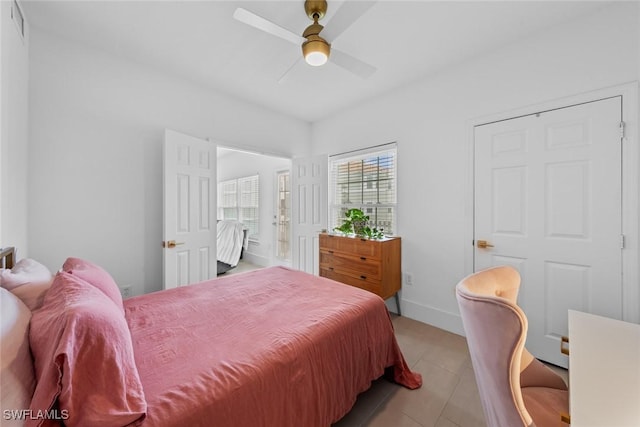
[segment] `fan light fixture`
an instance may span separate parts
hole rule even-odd
[[[322,66],[327,62],[330,54],[330,46],[328,42],[319,35],[324,27],[317,22],[326,14],[327,6],[326,0],[317,1],[307,0],[305,3],[305,10],[307,14],[314,22],[306,28],[302,35],[306,40],[302,45],[303,55],[307,63],[312,66]]]
[[[314,66],[321,66],[325,64],[328,60],[329,55],[330,51],[330,47],[328,43],[323,39],[316,35],[317,39],[310,39],[302,45],[302,49],[305,60],[309,65]]]

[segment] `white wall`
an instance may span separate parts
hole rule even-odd
[[[28,142],[28,93],[29,71],[28,67],[29,47],[29,27],[25,20],[25,38],[22,39],[11,17],[12,2],[0,1],[0,92],[1,96],[0,113],[0,246],[15,246],[18,250],[18,257],[29,256],[27,220],[27,211],[28,178],[27,174]]]
[[[543,32],[443,72],[312,125],[312,145],[314,154],[330,154],[393,141],[398,141],[399,233],[403,239],[403,271],[413,273],[414,286],[402,286],[403,314],[460,333],[462,329],[454,293],[455,284],[470,271],[464,260],[473,248],[467,234],[471,205],[469,183],[469,150],[472,121],[477,118],[636,80],[640,74],[638,58],[639,30],[638,2],[613,5],[599,13]]]
[[[274,220],[277,185],[276,184],[276,172],[283,170],[289,170],[291,166],[291,160],[277,157],[253,154],[239,151],[229,152],[218,160],[218,182],[233,179],[259,174],[260,196],[259,200],[260,212],[259,237],[257,242],[250,242],[246,259],[259,265],[266,266],[271,265],[275,250],[274,243],[276,229],[272,224]]]
[[[34,30],[31,39],[30,72],[30,136],[29,239],[30,255],[56,270],[67,256],[85,257],[105,267],[121,286],[131,285],[135,294],[162,289],[162,141],[164,127],[203,138],[209,137],[226,145],[243,147],[290,156],[304,154],[310,148],[310,128],[309,124],[192,84],[108,54]]]

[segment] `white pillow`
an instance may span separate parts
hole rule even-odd
[[[10,270],[6,269],[0,273],[0,286],[6,289],[11,290],[19,286],[29,283],[51,281],[52,275],[48,268],[40,263],[32,259],[24,258],[17,262],[15,266]]]
[[[49,270],[45,266],[34,260],[26,258],[20,260],[11,270],[7,269],[0,272],[0,286],[11,291],[15,295],[32,311],[41,307],[45,296],[49,289],[53,281],[53,277]]]
[[[29,345],[29,324],[31,317],[31,311],[17,297],[7,290],[0,288],[0,314],[1,318],[0,337],[0,405],[3,415],[5,410],[14,410],[29,409],[35,386],[35,377],[32,358]],[[20,423],[8,425],[23,425]]]

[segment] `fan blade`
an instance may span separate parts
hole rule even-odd
[[[284,84],[288,79],[293,70],[296,66],[302,62],[302,57],[300,56],[282,75],[278,80],[278,84]]]
[[[305,40],[304,38],[270,21],[242,8],[237,8],[233,15],[235,19],[246,24],[283,39],[289,41],[294,44],[301,45]]]
[[[361,78],[366,79],[375,73],[377,69],[373,66],[366,63],[350,55],[338,50],[331,48],[330,61],[350,72],[361,77]]]
[[[345,1],[341,7],[337,10],[335,14],[323,29],[321,34],[323,38],[330,42],[336,39],[341,34],[376,3],[376,1]]]

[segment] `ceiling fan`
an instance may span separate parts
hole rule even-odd
[[[362,78],[368,78],[375,72],[376,68],[346,53],[332,47],[331,43],[373,5],[376,1],[345,1],[325,27],[318,23],[325,15],[327,10],[327,0],[306,0],[304,6],[307,16],[313,21],[300,36],[282,27],[243,8],[237,8],[233,15],[234,19],[293,43],[301,46],[304,60],[311,66],[322,66],[329,60],[335,64]],[[284,74],[279,80],[281,83],[301,58],[299,58]]]

